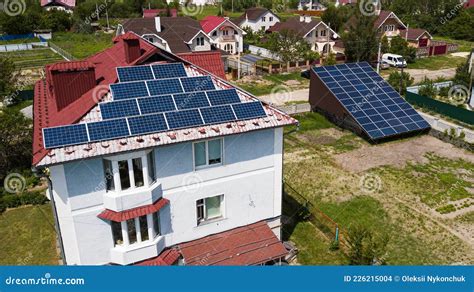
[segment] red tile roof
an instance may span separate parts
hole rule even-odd
[[[60,71],[81,70],[86,69],[93,68],[96,66],[92,63],[87,61],[71,61],[69,62],[62,62],[56,63],[50,66],[49,67],[50,70]]]
[[[408,30],[402,29],[404,30],[400,30],[400,37],[405,38],[406,38],[409,40],[416,40],[424,34],[427,33],[429,38],[431,39],[432,37],[426,30],[417,28],[409,28]]]
[[[130,219],[157,212],[166,205],[169,204],[169,200],[163,198],[159,198],[155,203],[119,212],[114,211],[106,209],[98,215],[99,218],[112,221],[119,222],[125,221]]]
[[[204,52],[198,52],[186,53],[178,54],[178,56],[207,71],[225,80],[226,80],[223,61],[222,60],[222,56],[220,51],[208,51]]]
[[[474,7],[474,0],[469,0],[464,3],[464,8],[469,8]]]
[[[171,248],[171,249],[164,250],[159,256],[139,262],[134,264],[134,265],[141,266],[167,266],[175,264],[181,256],[179,252],[175,249]]]
[[[261,221],[256,223],[209,236],[196,240],[185,243],[179,244],[178,248],[183,256],[186,265],[256,265],[284,257],[287,253],[287,250],[269,227],[265,221]]]
[[[83,61],[76,62],[62,62],[59,64],[47,65],[45,71],[47,72],[45,80],[38,81],[35,86],[34,107],[33,111],[34,119],[33,142],[33,164],[37,164],[40,160],[50,152],[43,147],[42,128],[64,125],[69,125],[77,122],[99,102],[99,96],[94,96],[98,88],[107,88],[108,85],[117,81],[116,67],[139,64],[157,52],[161,50],[130,32],[114,39],[115,44],[111,47],[101,52],[89,57]],[[97,86],[83,94],[82,96],[64,108],[58,110],[56,104],[55,90],[52,87],[51,73],[51,68],[58,68],[66,70],[70,70],[77,67],[90,66],[92,63],[95,67],[95,74],[97,82]],[[136,60],[130,63],[126,62],[124,43],[123,39],[133,39],[138,38],[141,50],[141,56]],[[103,95],[109,90],[100,91]]]
[[[200,21],[202,27],[204,32],[209,33],[225,21],[227,20],[226,18],[217,16],[206,16],[205,18]]]

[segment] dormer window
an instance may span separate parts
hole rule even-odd
[[[122,191],[151,185],[156,180],[155,169],[155,165],[153,151],[149,152],[137,157],[109,158],[103,160],[105,183],[106,191]]]

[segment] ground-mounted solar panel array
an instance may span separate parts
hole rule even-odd
[[[430,126],[400,95],[377,73],[372,68],[367,62],[361,62],[314,68],[313,70],[325,85],[350,114],[366,133],[370,139],[375,140],[381,139],[405,133],[424,130],[429,128]]]
[[[243,120],[266,117],[266,113],[260,101],[242,102],[235,89],[220,89],[216,88],[210,76],[200,76],[188,77],[182,63],[171,63],[146,66],[122,67],[116,69],[120,82],[110,86],[113,101],[101,102],[99,106],[102,117],[101,121],[64,126],[47,128],[43,129],[44,145],[46,149],[89,143],[180,129]]]

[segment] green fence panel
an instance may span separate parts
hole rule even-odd
[[[430,110],[435,112],[449,117],[474,126],[474,112],[439,101],[428,97],[422,96],[412,92],[406,92],[406,100],[410,103]]]

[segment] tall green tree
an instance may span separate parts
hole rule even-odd
[[[400,73],[402,72],[395,71],[390,74],[388,79],[387,82],[396,90],[401,94],[405,94],[406,90],[407,87],[411,86],[414,82],[414,78],[410,76],[410,74],[406,72]],[[401,86],[401,92],[400,89],[400,84]]]
[[[290,30],[283,30],[278,33],[273,33],[269,36],[266,44],[268,49],[274,53],[280,58],[282,62],[286,64],[292,61],[298,61],[307,60],[310,58],[314,57],[314,53],[312,52],[311,47],[304,39],[296,34]]]
[[[378,49],[378,41],[376,28],[374,28],[375,16],[367,16],[362,14],[358,8],[356,11],[346,33],[342,34],[342,39],[344,43],[346,56],[349,61],[371,61],[376,58],[376,56]]]
[[[389,241],[389,237],[385,234],[377,236],[373,231],[362,225],[353,225],[349,230],[348,236],[349,250],[349,257],[350,265],[375,265],[386,264],[384,257],[387,245]]]

